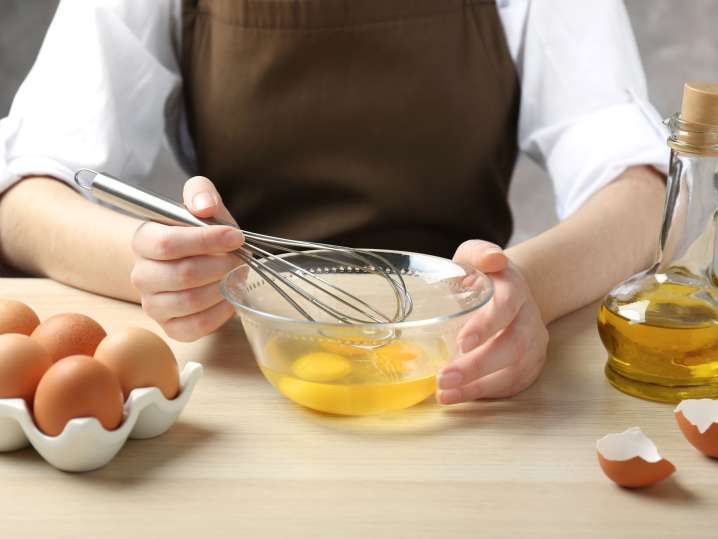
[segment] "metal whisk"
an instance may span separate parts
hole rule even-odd
[[[260,276],[302,316],[311,322],[316,320],[300,302],[300,298],[342,323],[391,323],[405,320],[412,311],[412,300],[401,273],[387,258],[376,252],[321,243],[285,239],[243,230],[245,244],[234,253]],[[154,192],[128,184],[112,176],[87,169],[81,169],[75,175],[75,181],[82,189],[89,192],[97,199],[142,218],[164,224],[188,226],[235,225],[217,220],[197,218],[182,204]],[[395,299],[395,308],[392,314],[385,313],[354,294],[329,282],[317,274],[295,264],[286,256],[299,253],[331,264],[379,276],[385,280]],[[279,271],[270,265],[263,263],[263,259],[281,262]]]

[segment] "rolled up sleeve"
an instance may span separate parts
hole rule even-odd
[[[637,165],[651,165],[666,173],[669,152],[666,147],[667,133],[657,112],[648,100],[645,79],[635,40],[623,2],[619,0],[605,0],[591,4],[569,0],[553,0],[549,2],[534,1],[527,4],[523,41],[517,54],[522,86],[522,101],[520,111],[519,142],[521,149],[545,168],[551,177],[556,195],[556,208],[559,218],[564,219],[580,208],[588,198],[621,174],[626,168]]]
[[[72,184],[73,172],[81,167],[97,168],[125,178],[138,179],[148,174],[165,140],[165,106],[170,95],[181,87],[170,35],[173,18],[169,15],[175,3],[167,0],[146,3],[138,0],[110,1],[62,0],[34,65],[15,97],[8,117],[0,120],[0,190],[4,190],[26,175],[49,175]]]

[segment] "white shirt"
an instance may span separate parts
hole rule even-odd
[[[34,65],[15,97],[8,117],[0,121],[0,192],[27,175],[49,175],[71,183],[74,171],[83,167],[101,170],[125,179],[140,181],[148,175],[163,145],[168,144],[188,172],[193,171],[194,155],[180,96],[181,0],[62,0]],[[659,116],[647,100],[646,82],[628,16],[621,0],[605,0],[589,3],[572,0],[498,0],[499,11],[509,46],[520,77],[522,90],[519,118],[519,148],[546,168],[553,181],[559,218],[570,216],[593,194],[631,165],[650,164],[666,172],[667,164],[666,133]]]

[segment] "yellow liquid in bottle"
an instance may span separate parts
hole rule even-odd
[[[718,311],[713,297],[708,291],[694,286],[666,282],[619,301],[612,297],[600,307],[598,318],[598,330],[604,345],[610,354],[605,373],[612,385],[629,394],[656,401],[675,402],[688,398],[718,397]]]
[[[396,341],[376,350],[367,350],[328,339],[294,339],[275,336],[266,343],[266,361],[260,363],[260,368],[269,381],[286,397],[302,406],[326,413],[342,415],[372,415],[407,408],[423,401],[436,391],[435,371],[449,356],[442,340],[416,342]]]

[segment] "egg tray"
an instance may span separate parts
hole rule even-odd
[[[132,391],[124,405],[122,425],[113,431],[106,430],[96,418],[89,417],[72,419],[60,435],[53,437],[45,435],[37,427],[23,399],[0,399],[0,452],[19,450],[30,445],[51,465],[63,471],[74,472],[90,471],[102,467],[111,461],[128,439],[149,439],[165,433],[174,423],[187,403],[203,370],[200,364],[188,361],[180,375],[180,391],[174,399],[168,401],[156,387],[138,388]]]

